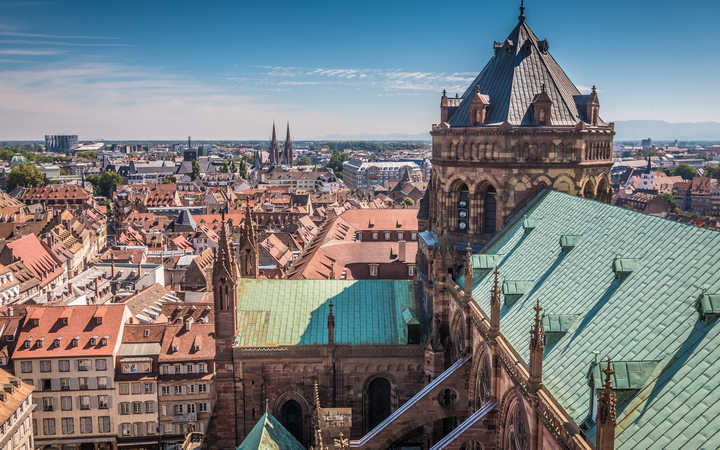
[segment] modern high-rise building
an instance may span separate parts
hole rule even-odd
[[[79,145],[78,136],[76,135],[45,135],[45,139],[46,151],[50,152],[61,153],[69,153],[74,148]]]

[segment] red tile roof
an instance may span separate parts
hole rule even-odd
[[[118,343],[127,312],[125,305],[117,304],[89,306],[80,305],[72,306],[43,306],[35,305],[27,306],[27,318],[18,338],[18,342],[13,358],[21,358],[79,357],[88,356],[109,356],[113,354]],[[62,325],[60,318],[67,318],[67,325]],[[101,345],[103,337],[107,337],[107,345]],[[74,337],[78,338],[77,345],[71,345]],[[38,325],[32,326],[32,319],[37,319]],[[95,338],[95,345],[90,344],[91,338]],[[101,323],[97,321],[98,316],[102,318]],[[29,341],[29,348],[24,344]]]
[[[214,359],[215,353],[214,324],[192,323],[190,330],[186,332],[185,325],[167,325],[162,344],[161,351],[159,357],[159,362],[210,360]]]
[[[35,234],[28,234],[14,241],[7,243],[7,246],[12,252],[13,257],[22,262],[35,276],[40,282],[41,286],[44,286],[59,276],[63,273],[63,269],[58,262],[45,248]]]

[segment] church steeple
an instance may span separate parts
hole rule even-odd
[[[292,167],[293,163],[293,145],[290,133],[289,123],[288,121],[287,127],[286,140],[285,140],[283,152],[284,156],[283,158],[286,165]]]
[[[230,245],[227,234],[227,223],[225,219],[225,210],[223,209],[221,215],[221,223],[218,246],[215,252],[212,277],[213,285],[214,302],[216,314],[216,320],[215,329],[217,338],[234,338],[236,331],[236,316],[235,311],[237,299],[237,282],[238,277],[237,266]]]
[[[275,165],[279,165],[281,163],[280,158],[280,151],[275,128],[275,123],[273,122],[272,134],[271,139],[269,151],[270,154],[271,164]]]
[[[520,23],[524,23],[525,21],[525,11],[524,0],[521,0],[520,11],[519,21]]]
[[[240,257],[240,276],[244,278],[257,278],[259,273],[259,258],[257,237],[254,225],[254,216],[248,201],[246,207],[245,222],[241,232],[239,253]]]

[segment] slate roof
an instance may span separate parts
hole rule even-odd
[[[501,331],[525,360],[529,361],[529,340],[535,300],[540,299],[545,315],[567,314],[578,316],[558,342],[544,350],[543,379],[546,386],[578,424],[589,416],[591,390],[588,383],[597,352],[600,359],[608,356],[628,367],[656,364],[657,370],[646,372],[647,378],[630,403],[619,405],[616,448],[720,448],[720,370],[720,325],[715,321],[701,321],[696,305],[704,289],[709,294],[720,293],[720,233],[553,191],[547,191],[538,195],[488,246],[486,253],[500,255],[499,271],[503,280],[535,280],[532,288],[513,304],[502,308]],[[484,311],[489,311],[492,274],[476,281],[473,296]],[[638,258],[633,272],[617,280],[612,267],[616,257]],[[582,239],[569,251],[561,252],[560,236],[582,234]],[[536,228],[528,232],[522,226],[524,213],[536,221]],[[592,440],[595,432],[591,429],[586,434]]]
[[[358,281],[336,280],[291,280],[249,279],[241,278],[238,284],[238,334],[235,344],[244,347],[290,345],[326,345],[328,341],[327,321],[330,301],[334,304],[335,328],[335,343],[349,345],[407,345],[408,339],[406,321],[402,314],[407,310],[411,319],[415,318],[415,305],[412,281],[362,280]]]
[[[273,416],[266,411],[239,446],[236,450],[305,450],[305,447],[297,441],[293,435]]]
[[[577,106],[585,104],[588,96],[582,95],[545,47],[546,41],[540,41],[525,21],[521,21],[512,31],[503,43],[495,43],[495,54],[465,92],[459,106],[449,120],[450,125],[454,127],[469,127],[469,117],[470,101],[479,88],[480,93],[489,96],[490,105],[484,124],[500,124],[506,121],[512,125],[533,125],[531,104],[536,95],[541,92],[541,86],[545,84],[547,93],[552,101],[551,120],[553,126],[574,126],[580,121],[588,122],[583,109]]]

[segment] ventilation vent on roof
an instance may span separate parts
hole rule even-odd
[[[545,314],[543,317],[543,323],[545,335],[545,341],[546,347],[550,347],[558,342],[569,330],[578,319],[578,315],[554,314]]]
[[[545,39],[546,40],[542,40],[538,41],[538,47],[540,51],[544,54],[548,52],[549,50],[549,41]]]
[[[534,217],[525,216],[524,220],[523,221],[523,226],[525,233],[529,233],[537,227],[537,219],[533,218]]]
[[[562,235],[559,242],[563,252],[568,252],[574,248],[579,244],[581,237],[580,235],[573,235],[567,234],[569,235]]]
[[[709,323],[720,317],[720,294],[709,294],[704,292],[698,297],[697,304],[697,308],[700,315],[700,319],[708,323]]]
[[[622,279],[628,276],[638,268],[639,264],[639,259],[633,258],[626,258],[616,257],[613,262],[613,270],[615,274],[615,279]]]
[[[534,283],[533,281],[525,280],[507,280],[503,282],[502,289],[504,296],[504,302],[506,306],[511,306],[524,295],[531,290]]]

